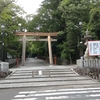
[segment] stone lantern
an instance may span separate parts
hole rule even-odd
[[[92,40],[93,38],[89,33],[88,29],[86,30],[86,34],[83,39],[84,40],[85,40],[84,46],[85,45],[86,45],[86,49],[84,55],[84,59],[93,59],[95,57],[89,56],[88,47],[88,41]]]

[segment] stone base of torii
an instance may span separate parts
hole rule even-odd
[[[26,52],[26,41],[48,41],[48,45],[49,55],[49,61],[50,65],[53,65],[53,61],[52,52],[51,41],[57,41],[57,39],[52,39],[51,36],[57,36],[57,33],[41,33],[35,32],[37,33],[31,32],[16,32],[15,35],[19,36],[23,36],[23,38],[18,40],[23,42],[22,47],[22,64],[24,67],[25,63],[25,58],[26,54],[25,56]],[[41,38],[35,39],[28,39],[27,36],[33,36],[40,37],[41,36],[45,37],[46,35],[47,39],[39,39]]]

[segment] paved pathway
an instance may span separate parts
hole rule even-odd
[[[27,59],[26,61],[26,65],[24,66],[20,66],[17,68],[9,69],[14,72],[5,79],[1,80],[0,81],[0,88],[4,89],[7,88],[13,88],[30,87],[37,88],[41,87],[46,88],[48,87],[48,89],[50,88],[54,89],[59,88],[72,88],[89,87],[95,87],[100,86],[100,83],[96,81],[91,79],[91,78],[84,76],[80,76],[76,73],[73,70],[74,67],[76,67],[75,65],[71,66],[52,66],[54,65],[50,66],[49,64],[42,60],[32,59]]]
[[[51,65],[51,67],[49,64],[42,60],[34,59],[27,59],[26,61],[26,65],[24,66],[20,66],[17,68],[15,68],[9,69],[14,72],[5,79],[0,80],[0,89],[12,89],[14,90],[15,88],[19,89],[19,90],[11,100],[100,100],[100,83],[95,80],[93,80],[90,78],[86,76],[80,76],[72,70],[76,67],[75,65],[67,66],[55,66]],[[24,91],[22,90],[25,89]]]
[[[100,100],[100,88],[78,88],[76,89],[63,89],[49,90],[45,90],[39,91],[41,90],[37,91],[32,90],[30,91],[21,91],[17,94],[15,95],[13,99],[10,100]]]

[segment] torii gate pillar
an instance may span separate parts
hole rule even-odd
[[[57,33],[41,33],[27,32],[16,32],[15,34],[18,36],[23,36],[23,39],[20,40],[19,38],[19,41],[23,41],[22,48],[22,63],[23,67],[25,64],[25,60],[26,56],[25,58],[26,50],[26,41],[48,41],[49,57],[50,66],[51,65],[53,65],[53,61],[52,52],[51,41],[57,41],[57,39],[52,39],[51,36],[57,36]],[[38,40],[34,39],[36,40],[32,39],[26,39],[26,36],[48,36],[48,39],[40,39]]]
[[[22,64],[24,67],[25,63],[25,58],[26,46],[26,36],[23,36],[23,40],[22,49]],[[53,61],[52,52],[51,40],[51,36],[48,36],[48,43],[49,55],[49,59],[50,65],[53,65]]]
[[[49,55],[49,59],[50,65],[53,65],[53,61],[52,52],[51,41],[51,37],[52,36],[48,35],[48,43]]]
[[[25,59],[26,47],[26,36],[24,34],[23,38],[22,51],[22,64],[24,67],[25,63]]]

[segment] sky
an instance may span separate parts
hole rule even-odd
[[[40,6],[42,1],[45,1],[43,0],[18,0],[16,1],[18,5],[22,7],[25,11],[26,12],[28,13],[26,14],[35,14],[37,10]]]

